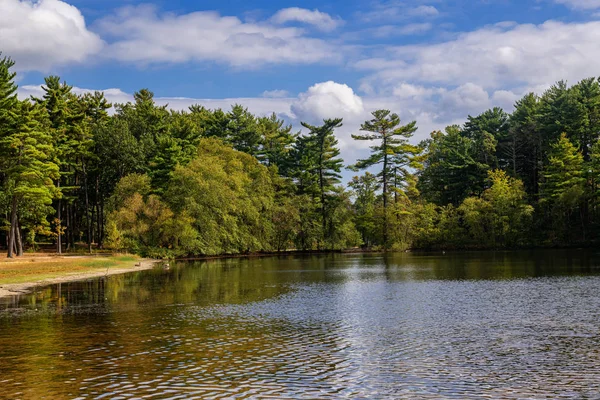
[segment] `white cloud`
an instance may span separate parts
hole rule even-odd
[[[291,110],[297,118],[313,123],[318,122],[323,119],[339,117],[347,117],[361,114],[364,110],[364,106],[361,98],[355,94],[352,88],[344,84],[340,84],[329,80],[328,82],[318,83],[310,87],[307,92],[301,93],[291,106]]]
[[[405,20],[409,18],[430,18],[438,16],[440,14],[438,9],[431,5],[410,6],[404,2],[398,1],[389,1],[387,2],[375,4],[371,11],[361,13],[359,17],[363,20],[369,22],[380,22],[383,20]]]
[[[422,5],[420,6],[419,6],[409,10],[409,14],[411,15],[418,16],[435,16],[439,14],[439,12],[434,6],[426,5]]]
[[[21,70],[39,70],[46,71],[54,66],[70,63],[84,62],[90,56],[98,53],[102,48],[104,44],[100,37],[88,30],[84,18],[79,10],[63,1],[55,0],[0,0],[0,50],[17,62],[16,69]]]
[[[361,60],[354,65],[358,68],[375,71],[372,75],[366,79],[366,83],[372,86],[389,87],[399,82],[460,86],[470,83],[489,89],[504,89],[514,87],[546,85],[561,79],[576,81],[585,77],[596,75],[600,69],[600,58],[597,51],[600,38],[600,22],[570,23],[549,21],[540,25],[517,25],[507,28],[492,26],[459,35],[456,39],[436,44],[389,47],[382,51],[382,56]]]
[[[372,28],[369,28],[358,31],[344,34],[344,38],[350,40],[363,40],[366,38],[390,38],[396,36],[418,35],[423,34],[431,30],[434,26],[430,23],[412,23],[414,24],[398,25],[384,25]]]
[[[299,22],[312,25],[323,31],[330,31],[334,30],[344,22],[340,19],[334,19],[329,14],[316,10],[311,10],[295,7],[280,9],[271,19],[272,22],[276,24],[284,24],[290,22]]]
[[[308,37],[302,29],[287,27],[279,27],[263,23],[245,23],[236,17],[222,16],[215,12],[195,12],[187,14],[157,14],[155,8],[148,6],[122,8],[116,15],[101,20],[98,25],[103,32],[116,38],[108,47],[105,53],[108,57],[128,62],[139,63],[180,63],[193,61],[225,63],[236,67],[255,68],[268,64],[279,64],[292,63],[296,64],[327,63],[339,61],[341,57],[338,50],[322,40]]]
[[[275,89],[277,90],[270,90],[265,91],[262,93],[262,97],[269,98],[284,98],[289,96],[289,92],[285,90],[279,90]]]
[[[106,98],[112,103],[125,103],[129,101],[133,101],[133,96],[117,88],[111,88],[109,89],[98,90],[98,91],[103,92]],[[32,97],[41,98],[45,93],[40,85],[26,85],[18,87],[18,95],[20,99],[26,99]],[[72,92],[78,95],[82,95],[88,93],[93,93],[97,90],[73,87]]]
[[[600,0],[553,0],[559,4],[563,4],[571,8],[577,9],[588,10],[600,8]]]

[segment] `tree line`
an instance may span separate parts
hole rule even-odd
[[[599,222],[598,213],[600,158],[600,85],[597,79],[586,79],[571,87],[561,81],[539,96],[532,93],[517,102],[511,115],[496,107],[468,119],[464,126],[449,126],[419,144],[412,143],[417,123],[403,124],[398,115],[386,110],[374,111],[352,138],[372,143],[370,155],[352,165],[344,165],[335,134],[343,119],[327,119],[320,125],[303,124],[303,132],[296,132],[276,115],[256,116],[239,104],[227,111],[194,105],[184,112],[155,104],[152,92],[145,89],[135,93],[133,102],[111,105],[101,92],[78,95],[57,76],[46,77],[42,97],[18,100],[12,59],[0,57],[0,241],[11,257],[45,243],[53,245],[59,254],[85,242],[87,249],[106,248],[154,256],[208,255],[288,250],[334,250],[360,246],[380,249],[497,248],[594,244]],[[344,186],[340,178],[344,167],[361,173]]]

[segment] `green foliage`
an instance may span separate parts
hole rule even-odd
[[[530,225],[533,208],[526,203],[526,194],[520,180],[509,177],[505,171],[499,170],[489,171],[490,188],[486,189],[480,198],[470,197],[464,200],[459,209],[463,216],[467,230],[468,238],[471,247],[489,247],[493,248],[504,247],[517,247],[527,245],[528,229]]]
[[[339,196],[342,192],[336,187],[340,182],[340,174],[343,164],[343,160],[339,158],[340,152],[334,130],[342,126],[342,119],[325,119],[322,126],[315,126],[305,123],[301,124],[309,131],[307,135],[298,139],[298,144],[295,150],[295,156],[298,162],[296,170],[293,174],[297,181],[300,193],[311,195],[313,203],[318,202],[316,206],[306,210],[303,214],[312,219],[316,218],[316,207],[320,208],[321,232],[318,231],[311,221],[302,224],[303,237],[308,234],[312,242],[316,237],[316,248],[335,248],[341,240],[336,236],[337,228],[334,221],[341,218],[335,214],[339,206]],[[302,247],[306,249],[314,248],[314,243],[309,248],[305,237]]]
[[[45,79],[42,98],[18,101],[12,60],[0,57],[0,243],[8,243],[9,254],[21,254],[25,245],[34,248],[38,237],[73,248],[76,241],[86,241],[89,249],[106,244],[116,250],[128,250],[151,256],[238,253],[290,250],[329,250],[360,246],[398,250],[413,248],[509,248],[538,245],[571,245],[596,244],[600,228],[600,84],[597,78],[588,78],[570,87],[560,81],[540,96],[531,93],[516,102],[512,116],[497,107],[467,118],[463,126],[449,126],[417,145],[413,141],[416,121],[403,125],[397,114],[377,109],[353,139],[371,141],[370,154],[349,167],[353,170],[368,170],[348,183],[348,190],[340,185],[343,165],[336,135],[342,119],[328,119],[318,126],[303,123],[304,133],[297,133],[276,115],[256,116],[239,104],[226,111],[194,105],[186,111],[174,111],[155,103],[153,93],[145,88],[134,94],[134,101],[112,107],[101,92],[76,95],[70,86],[54,75]]]
[[[366,247],[370,247],[377,242],[377,238],[380,230],[377,225],[375,217],[377,202],[377,192],[380,187],[377,177],[367,171],[363,176],[355,176],[349,184],[349,186],[353,191],[354,199],[355,224],[361,236],[362,242]]]
[[[419,179],[419,190],[424,193],[426,199],[440,205],[450,204],[459,205],[466,197],[477,196],[483,192],[488,165],[478,161],[480,149],[473,140],[463,135],[461,129],[457,126],[448,126],[445,133],[439,132],[433,132],[430,139],[424,143],[427,154],[423,171]]]
[[[542,186],[542,202],[559,203],[566,205],[573,204],[573,195],[576,193],[583,194],[583,189],[585,182],[583,167],[583,156],[579,151],[563,133],[557,142],[551,145],[551,150],[549,156],[548,163],[544,171],[544,180]]]
[[[384,218],[382,226],[383,234],[383,245],[387,246],[388,220],[388,201],[390,192],[401,190],[411,175],[409,168],[422,168],[421,160],[418,156],[423,148],[410,144],[409,140],[417,129],[415,121],[403,126],[398,115],[392,113],[388,110],[376,110],[372,114],[374,118],[361,124],[361,130],[366,133],[351,136],[356,140],[379,141],[377,145],[372,145],[370,158],[359,160],[352,168],[356,170],[364,169],[381,164],[381,170],[377,175],[381,183],[383,191],[383,210]]]
[[[271,249],[269,238],[272,231],[271,214],[273,210],[274,190],[269,171],[252,156],[234,150],[215,139],[203,139],[199,145],[197,157],[186,166],[180,166],[174,171],[167,197],[174,210],[179,213],[185,213],[193,219],[192,225],[196,232],[193,248],[186,249],[191,253],[202,254],[244,253]]]

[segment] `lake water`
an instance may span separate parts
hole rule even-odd
[[[111,398],[420,398],[600,398],[600,253],[588,251],[548,251],[509,253],[350,255],[240,259],[178,263],[167,271],[159,269],[45,288],[32,295],[0,300],[0,398],[14,399]]]

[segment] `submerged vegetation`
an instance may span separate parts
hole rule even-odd
[[[594,244],[599,227],[600,127],[600,85],[597,79],[586,79],[571,87],[560,81],[540,96],[532,93],[517,102],[511,115],[496,107],[468,120],[463,126],[450,126],[417,145],[411,139],[417,128],[416,121],[403,125],[396,113],[377,109],[352,138],[371,142],[371,155],[347,167],[360,173],[343,187],[340,173],[344,167],[335,133],[344,121],[330,118],[317,127],[303,122],[304,132],[295,132],[275,115],[257,117],[238,104],[229,111],[193,106],[187,111],[175,111],[155,104],[152,92],[144,89],[136,93],[132,103],[110,105],[101,92],[78,95],[55,75],[45,79],[42,98],[18,99],[12,60],[0,57],[0,242],[12,257],[37,246],[40,241],[53,243],[58,253],[74,248],[76,242],[87,242],[89,251],[94,247],[158,256],[231,254],[292,249],[305,250],[330,250],[361,246],[386,249],[489,248]]]

